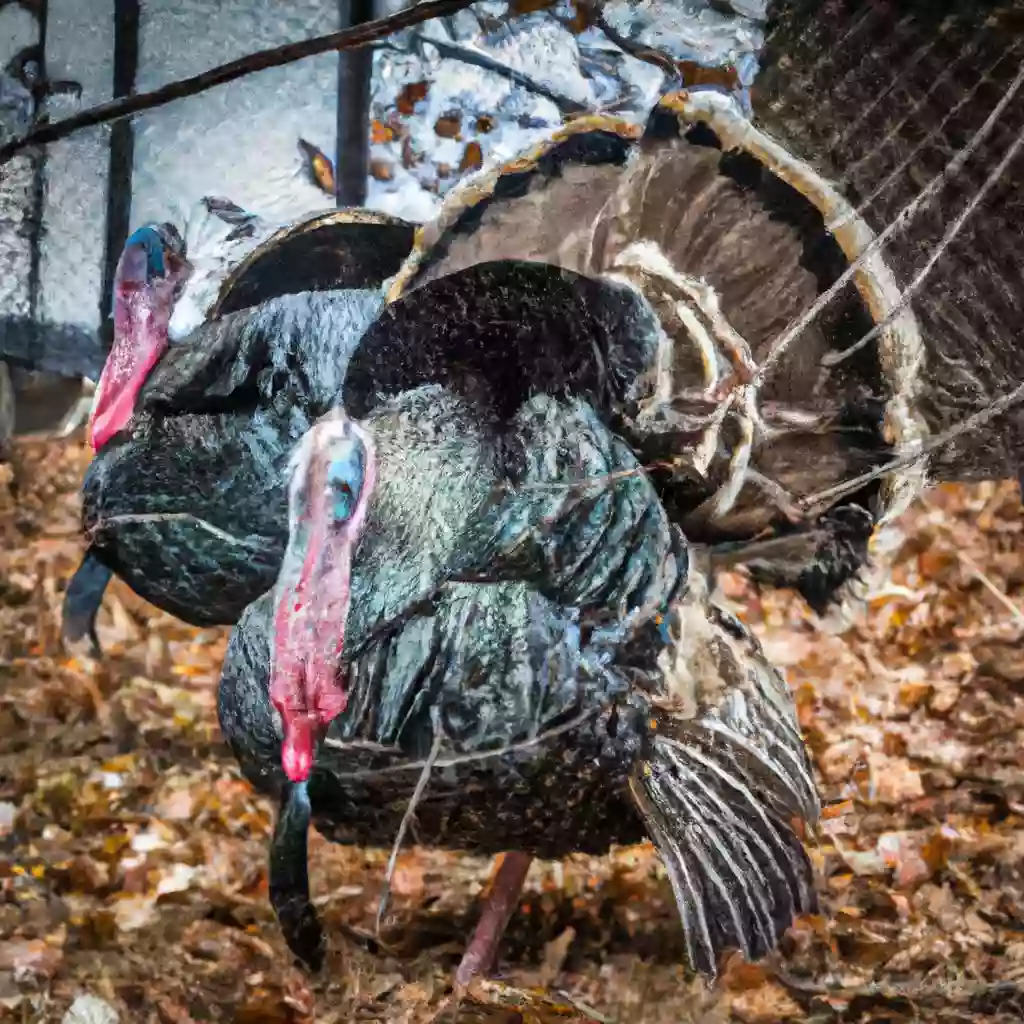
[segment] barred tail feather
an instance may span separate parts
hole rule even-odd
[[[795,917],[818,909],[811,863],[789,820],[759,794],[755,773],[744,772],[737,762],[718,764],[708,750],[669,739],[659,739],[633,788],[635,800],[666,866],[684,928],[689,958],[694,969],[714,979],[719,955],[727,949],[740,949],[748,960],[757,960],[771,952]]]
[[[798,817],[815,824],[821,805],[788,688],[749,630],[710,599],[703,575],[691,566],[687,589],[670,608],[670,643],[660,663],[663,671],[662,714],[632,785],[634,800],[665,863],[681,916],[689,959],[696,970],[714,978],[719,955],[727,949],[740,949],[749,960],[757,960],[773,950],[796,916],[817,910],[813,869],[792,821]]]

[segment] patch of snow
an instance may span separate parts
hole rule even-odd
[[[20,5],[11,3],[0,9],[0,70],[4,67],[22,50],[37,43],[39,38],[39,28],[36,19],[30,11]]]
[[[74,325],[94,332],[102,320],[100,305],[103,278],[110,125],[102,125],[84,130],[47,148],[40,268],[40,319],[63,325]],[[112,32],[113,0],[49,0],[46,49],[47,69],[51,77],[76,80],[82,84],[82,105],[90,106],[110,99],[112,83],[113,41]]]
[[[132,223],[170,219],[181,225],[196,202],[205,195],[223,195],[275,222],[288,221],[330,205],[328,198],[307,178],[297,144],[301,136],[333,156],[336,133],[337,56],[331,52],[283,67],[269,69],[144,114],[136,119]],[[339,14],[337,0],[295,0],[286,4],[257,3],[252,0],[148,0],[143,8],[137,89],[143,92],[255,51],[337,30]]]

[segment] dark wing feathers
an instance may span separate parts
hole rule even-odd
[[[664,860],[687,935],[687,947],[694,967],[713,976],[720,953],[738,947],[751,960],[770,952],[796,915],[815,911],[817,903],[811,864],[791,821],[798,816],[813,825],[820,809],[816,786],[784,679],[766,660],[758,642],[740,623],[711,604],[702,575],[691,569],[688,591],[669,610],[669,632],[675,643],[662,663],[664,688],[660,695],[664,708],[650,750],[632,784],[636,803]]]

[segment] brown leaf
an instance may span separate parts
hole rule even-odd
[[[381,181],[391,181],[394,177],[394,165],[389,161],[378,158],[371,158],[369,166],[370,174],[375,179]]]
[[[476,170],[482,166],[483,162],[482,147],[475,141],[471,141],[466,146],[459,165],[460,171]]]
[[[175,1002],[168,998],[160,998],[157,1003],[157,1010],[162,1024],[196,1024],[186,1008],[179,1003]]]
[[[732,1013],[746,1024],[778,1024],[786,1020],[804,1020],[805,1016],[802,1009],[779,983],[769,982],[757,988],[739,993],[731,1002]]]
[[[554,6],[557,0],[509,0],[508,8],[510,13],[516,15],[522,15],[536,12],[544,10]]]
[[[897,698],[901,706],[908,711],[912,711],[924,704],[933,693],[933,686],[929,683],[922,681],[911,681],[903,684],[899,687]]]
[[[765,984],[769,976],[767,968],[761,964],[753,964],[746,961],[742,955],[738,953],[730,957],[723,972],[721,982],[724,988],[731,991],[738,992],[750,991],[758,988]]]
[[[196,805],[196,795],[186,788],[179,788],[167,792],[156,805],[157,815],[169,821],[188,821],[194,816]]]
[[[869,759],[875,799],[880,803],[891,805],[899,805],[925,795],[920,773],[903,758],[890,757],[879,752],[871,755]]]
[[[300,138],[298,144],[306,159],[309,173],[312,180],[322,191],[332,196],[336,195],[337,189],[333,163],[322,151],[307,141]]]
[[[429,90],[429,84],[425,81],[421,81],[407,84],[400,93],[396,101],[396,107],[401,114],[408,116],[413,114],[417,103],[425,99]]]
[[[877,846],[879,854],[885,863],[893,872],[893,882],[899,888],[911,888],[931,879],[934,873],[934,869],[924,856],[920,837],[911,833],[889,832],[879,837]]]
[[[424,871],[422,863],[416,852],[402,853],[396,862],[391,882],[391,889],[394,894],[413,898],[421,896],[424,891]]]
[[[373,120],[371,126],[371,142],[375,144],[382,144],[393,141],[395,137],[395,129],[390,125],[377,120]]]
[[[461,134],[462,120],[460,115],[456,114],[447,114],[437,119],[434,126],[435,133],[440,137],[450,139],[461,139]]]
[[[145,928],[154,923],[157,917],[155,902],[155,897],[143,896],[132,896],[115,901],[113,905],[113,913],[118,928],[123,932],[135,931]]]
[[[12,971],[16,980],[53,977],[63,962],[63,953],[60,948],[38,939],[11,939],[0,943],[0,971]]]

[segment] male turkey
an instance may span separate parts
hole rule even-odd
[[[786,690],[744,630],[711,602],[690,541],[748,555],[770,579],[795,584],[820,607],[859,566],[875,524],[901,511],[925,485],[926,444],[943,397],[922,370],[941,334],[924,337],[884,252],[893,229],[875,232],[834,186],[711,92],[666,96],[643,132],[611,118],[579,118],[534,152],[470,182],[450,197],[389,290],[390,305],[366,334],[347,370],[341,406],[306,436],[293,464],[291,537],[278,587],[246,611],[231,640],[220,695],[221,722],[249,778],[284,801],[273,853],[272,895],[293,950],[315,963],[322,939],[308,900],[303,831],[310,820],[339,842],[386,843],[413,813],[421,841],[484,851],[512,849],[551,856],[628,840],[642,824],[666,856],[694,965],[712,973],[717,952],[731,943],[755,956],[771,947],[783,916],[814,904],[810,889],[775,884],[808,876],[789,818],[813,819],[817,803]],[[459,973],[465,978],[490,960],[504,915],[490,905]],[[495,898],[506,905],[525,861],[518,859]],[[948,459],[938,465],[952,475],[965,470]]]
[[[349,352],[382,303],[380,284],[395,272],[412,244],[413,226],[388,216],[360,210],[339,210],[284,227],[254,249],[227,276],[203,323],[182,340],[171,341],[168,330],[175,300],[189,272],[181,238],[171,225],[142,227],[129,238],[115,278],[115,341],[98,385],[89,427],[96,452],[83,484],[83,525],[89,545],[81,567],[69,585],[64,608],[64,634],[72,642],[93,634],[93,621],[112,572],[152,603],[195,625],[234,623],[245,606],[274,583],[286,537],[284,470],[291,448],[318,416],[334,404]]]
[[[323,961],[323,936],[309,900],[305,835],[310,821],[335,842],[390,846],[412,818],[420,844],[509,855],[457,976],[461,982],[488,968],[531,856],[558,857],[652,837],[666,860],[695,968],[713,976],[720,952],[735,946],[754,959],[772,949],[794,916],[815,907],[813,874],[791,819],[816,820],[819,803],[788,690],[746,627],[708,599],[705,576],[627,443],[610,426],[649,391],[643,383],[657,358],[657,321],[632,289],[535,264],[500,262],[455,272],[398,301],[368,330],[350,361],[340,406],[316,423],[295,452],[289,489],[289,541],[277,586],[245,611],[229,642],[218,699],[220,723],[248,779],[282,806],[271,855],[271,896],[290,947],[308,965]],[[382,383],[372,368],[394,366]]]

